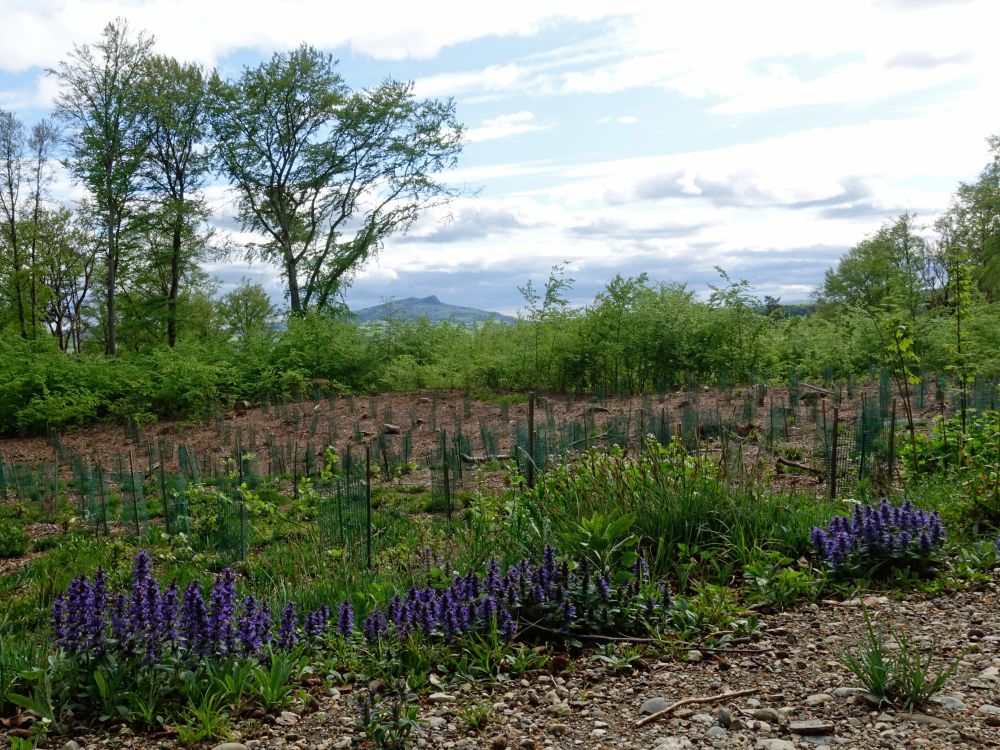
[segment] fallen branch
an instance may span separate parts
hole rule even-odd
[[[757,688],[752,688],[728,692],[710,696],[681,699],[661,710],[638,720],[635,726],[639,727],[652,722],[669,714],[681,707],[685,705],[710,703],[753,694],[759,691]]]
[[[785,459],[779,456],[775,460],[777,465],[798,469],[812,474],[818,477],[826,476],[823,471],[810,466]]]
[[[513,457],[509,455],[483,456],[475,456],[463,453],[459,453],[460,457],[462,461],[472,464],[485,463],[492,461],[502,461],[509,460]]]
[[[800,383],[799,387],[827,396],[832,397],[834,393],[826,389],[813,385],[806,383]]]
[[[594,441],[602,439],[609,437],[609,433],[605,432],[593,436],[589,436],[575,441],[569,444],[569,448],[574,448],[578,445],[582,443],[586,443],[589,441]]]

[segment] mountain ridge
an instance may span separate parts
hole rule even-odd
[[[417,320],[425,316],[430,322],[453,322],[467,325],[476,322],[481,322],[492,319],[501,322],[513,322],[514,318],[500,313],[469,307],[448,304],[441,301],[438,296],[433,294],[425,297],[410,297],[402,299],[393,299],[378,305],[367,307],[353,312],[360,322],[385,321],[395,317],[407,320]]]

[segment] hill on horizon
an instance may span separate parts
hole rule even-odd
[[[491,319],[503,322],[513,322],[515,318],[499,313],[474,308],[453,305],[441,302],[435,294],[421,298],[413,297],[389,301],[379,305],[364,308],[353,312],[359,321],[365,322],[389,320],[391,318],[400,318],[406,320],[416,320],[423,317],[434,323],[447,321],[466,325]]]

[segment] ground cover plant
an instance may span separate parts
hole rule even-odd
[[[933,472],[890,490],[890,497],[867,506],[829,497],[825,484],[793,484],[760,459],[765,442],[749,443],[739,471],[721,439],[706,437],[687,443],[682,422],[676,434],[651,432],[609,445],[600,435],[614,426],[614,414],[604,422],[589,422],[587,442],[539,461],[533,488],[522,463],[500,457],[448,468],[453,497],[442,499],[443,455],[416,461],[409,472],[385,471],[377,437],[370,475],[348,466],[349,450],[314,450],[312,474],[269,458],[277,473],[257,473],[257,454],[224,459],[215,474],[183,458],[165,474],[166,452],[133,488],[127,474],[114,476],[103,506],[96,466],[91,484],[59,483],[54,494],[30,494],[44,485],[18,473],[5,509],[28,538],[28,550],[0,580],[7,621],[0,634],[6,667],[0,682],[6,714],[35,718],[36,736],[70,730],[85,714],[101,725],[124,720],[140,730],[167,731],[188,744],[225,737],[236,727],[252,727],[256,716],[309,705],[318,691],[348,680],[381,679],[392,691],[369,696],[369,740],[413,737],[413,709],[441,681],[503,682],[544,669],[554,653],[580,654],[618,672],[635,671],[652,655],[723,649],[755,637],[757,617],[828,597],[854,597],[858,586],[974,585],[988,579],[997,556],[994,538],[954,508],[964,502],[961,486],[941,494]],[[132,524],[139,488],[149,517]],[[873,488],[865,481],[840,488],[864,498]],[[476,453],[490,445],[481,423],[478,445],[455,446]],[[372,482],[371,519],[365,518],[365,481]],[[489,725],[489,717],[470,710],[469,726]],[[467,399],[451,407],[464,415],[478,407]],[[389,412],[371,399],[364,408],[382,417]],[[74,497],[82,488],[94,497],[81,505]],[[855,472],[863,458],[854,453],[846,465]],[[547,427],[552,399],[542,408]],[[504,402],[496,411],[526,406]]]

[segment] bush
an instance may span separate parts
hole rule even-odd
[[[0,526],[0,558],[8,558],[21,556],[27,552],[29,545],[30,537],[22,528],[8,524],[4,524]]]

